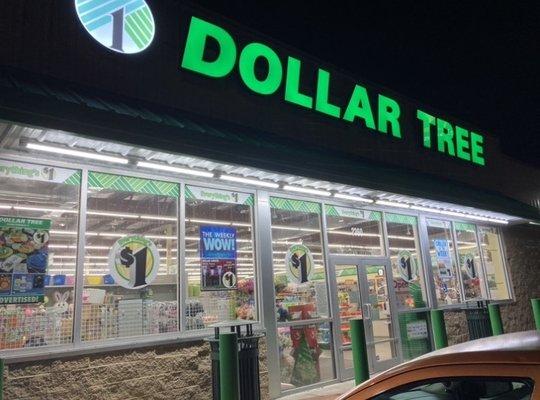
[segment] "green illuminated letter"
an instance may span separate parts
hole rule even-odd
[[[283,72],[280,59],[274,51],[266,45],[258,43],[250,43],[242,51],[239,58],[239,70],[241,78],[248,88],[257,93],[264,95],[269,95],[274,93],[280,86],[282,79]],[[264,58],[268,65],[268,73],[265,79],[261,80],[258,79],[255,72],[255,65],[258,58]]]
[[[478,134],[474,132],[470,132],[471,146],[471,154],[472,162],[484,166],[485,162],[483,154],[484,151],[483,146],[483,136]]]
[[[439,152],[445,152],[452,156],[455,156],[454,145],[453,141],[454,135],[453,129],[451,124],[446,121],[441,119],[437,119],[437,143]]]
[[[423,131],[423,143],[424,147],[431,148],[431,125],[435,126],[436,118],[418,109],[417,112],[417,118],[422,121]]]
[[[289,56],[288,58],[285,89],[285,100],[302,106],[308,108],[313,108],[313,100],[310,96],[303,94],[299,92],[300,76],[300,72],[301,62],[297,59]]]
[[[347,107],[344,114],[343,119],[352,123],[356,117],[361,118],[365,121],[365,126],[372,129],[376,129],[374,118],[372,112],[371,107],[366,89],[360,85],[356,85],[351,96]]]
[[[318,111],[337,118],[340,118],[341,113],[341,109],[337,106],[329,103],[329,88],[330,74],[325,70],[319,68],[318,74],[315,109]]]
[[[182,67],[186,69],[194,71],[210,77],[219,78],[224,77],[232,71],[236,60],[236,46],[233,39],[229,33],[220,27],[202,20],[196,17],[192,17],[182,61]],[[217,58],[212,61],[205,61],[204,56],[208,37],[214,38],[219,45],[219,52]]]
[[[401,138],[400,123],[399,124],[400,111],[400,107],[398,103],[394,100],[388,97],[379,94],[378,99],[378,130],[383,133],[387,133],[387,125],[390,124],[392,136],[396,137]]]
[[[471,160],[471,156],[469,152],[469,132],[465,129],[457,126],[455,127],[456,143],[456,152],[458,157],[465,160],[469,161]]]

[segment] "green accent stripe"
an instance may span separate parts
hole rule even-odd
[[[394,223],[405,224],[416,225],[417,223],[416,217],[412,216],[403,215],[387,213],[385,214],[386,220],[387,222]]]
[[[148,9],[145,7],[132,13],[126,17],[125,30],[138,47],[141,48],[145,47],[152,39],[154,32],[154,27],[150,13]]]
[[[291,199],[287,199],[275,197],[270,197],[270,204],[271,208],[283,210],[287,211],[291,211],[309,213],[314,213],[321,214],[321,205],[318,203]]]
[[[244,205],[254,206],[252,205],[254,205],[254,197],[255,196],[251,195],[244,201]]]
[[[465,231],[475,232],[475,225],[473,224],[458,222],[454,222],[454,225],[456,230]]]
[[[191,191],[189,187],[189,186],[186,185],[185,188],[185,199],[194,199],[196,198],[194,194]]]
[[[71,185],[80,185],[81,181],[81,172],[79,171],[77,171],[74,173],[64,181],[64,184]]]
[[[89,187],[93,187],[128,192],[168,196],[177,198],[179,195],[179,185],[174,183],[140,178],[94,172],[89,172],[88,179],[88,183]]]

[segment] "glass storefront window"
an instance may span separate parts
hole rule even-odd
[[[328,322],[322,324],[309,324],[291,327],[278,327],[278,333],[279,353],[281,376],[281,389],[286,390],[326,381],[335,378],[332,343],[331,326]]]
[[[385,213],[390,256],[392,265],[393,278],[397,304],[398,309],[404,310],[427,307],[426,284],[421,259],[420,247],[418,240],[417,218],[413,216]]]
[[[383,238],[382,235],[381,213],[374,211],[365,211],[356,209],[327,205],[325,209],[327,224],[328,246],[330,254],[345,255],[380,256],[384,254]]]
[[[72,343],[73,309],[73,298],[77,252],[77,242],[80,186],[81,175],[80,171],[49,166],[0,160],[0,300],[4,305],[0,305],[0,349],[13,349],[25,347],[66,344]],[[39,296],[39,302],[28,303],[24,298]],[[43,229],[32,227],[33,221],[43,225]],[[24,304],[5,304],[13,301],[19,301]]]
[[[451,231],[451,223],[446,221],[437,220],[426,218],[430,257],[434,280],[437,304],[441,306],[461,303],[462,299],[458,275],[454,246]]]
[[[479,249],[476,237],[476,229],[475,225],[467,223],[455,222],[454,225],[456,236],[458,256],[464,290],[465,300],[487,299],[485,291],[484,281]]]
[[[505,273],[505,266],[502,254],[498,229],[493,227],[478,227],[479,231],[482,249],[482,254],[486,271],[487,282],[490,293],[491,299],[498,300],[510,299],[510,293]]]
[[[432,350],[431,346],[429,320],[428,312],[405,312],[399,314],[399,322],[403,360],[407,361],[420,356],[429,352]]]
[[[321,204],[289,199],[270,197],[271,211],[273,260],[277,318],[279,322],[295,320],[328,317],[329,312],[321,230]]]
[[[88,182],[83,304],[81,335],[83,341],[106,339],[178,331],[177,290],[178,212],[179,184],[96,172],[88,172]]]
[[[238,319],[247,320],[257,320],[254,237],[253,214],[254,195],[250,194],[190,186],[186,185],[186,263],[185,267],[188,283],[188,295],[185,313],[187,321],[187,329],[201,329],[218,322],[224,322]],[[235,250],[230,254],[216,254],[221,258],[210,259],[216,255],[211,248],[214,237],[209,236],[224,236],[236,243]]]

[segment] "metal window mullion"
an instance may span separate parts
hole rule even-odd
[[[475,224],[474,223],[475,229],[475,235],[476,243],[479,254],[480,261],[482,269],[483,283],[484,288],[486,295],[484,300],[491,300],[491,294],[489,288],[487,277],[487,272],[486,265],[484,261],[484,256],[481,244],[479,232],[479,227]]]
[[[180,195],[178,203],[178,235],[179,237],[177,243],[177,280],[178,328],[179,331],[183,332],[187,330],[186,304],[188,291],[188,279],[185,264],[185,219],[185,183],[181,182],[180,185]]]
[[[507,256],[506,245],[505,241],[503,237],[503,230],[498,227],[494,228],[497,230],[498,236],[501,259],[503,264],[504,271],[508,293],[509,299],[515,301],[514,289],[512,275],[508,269]]]
[[[329,262],[329,254],[328,239],[326,215],[325,211],[326,205],[322,202],[321,207],[320,221],[323,258],[325,265],[327,299],[327,303],[329,314],[330,332],[332,332],[332,343],[334,378],[337,377],[339,369],[338,362],[339,355],[338,352],[339,347],[336,339],[338,335],[336,332],[336,327],[340,325],[340,318],[337,297],[337,281],[335,273],[335,265]]]
[[[88,168],[82,168],[81,173],[79,208],[78,234],[77,243],[77,253],[76,272],[75,283],[74,304],[73,327],[73,341],[76,345],[80,345],[82,341],[82,337],[81,333],[82,327],[82,314],[83,302],[84,280],[84,271],[86,231],[87,220],[86,217],[87,212],[88,184]]]
[[[428,297],[428,308],[437,308],[438,304],[435,287],[435,284],[431,259],[430,250],[430,245],[426,217],[421,214],[418,218],[418,230],[420,251],[424,266],[423,270],[426,287],[426,293]]]
[[[256,234],[259,246],[258,257],[258,262],[260,270],[259,289],[259,301],[261,302],[262,318],[266,331],[266,336],[269,389],[270,398],[278,398],[281,394],[281,376],[275,305],[275,294],[273,270],[273,255],[272,240],[270,198],[268,192],[259,190],[256,205],[257,220],[259,224]]]
[[[454,259],[456,260],[457,274],[458,283],[460,286],[461,293],[460,298],[461,305],[467,301],[465,288],[463,280],[463,276],[461,266],[457,233],[454,222],[451,222],[451,233],[453,242],[454,254]]]

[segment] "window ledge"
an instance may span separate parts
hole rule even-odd
[[[214,335],[212,328],[199,331],[153,335],[138,337],[91,342],[85,342],[78,344],[61,345],[40,347],[24,349],[4,350],[0,351],[0,358],[7,364],[11,364],[52,359],[66,358],[80,356],[89,354],[93,354],[144,348],[177,344],[182,344],[192,342],[199,342]],[[265,331],[259,326],[254,326],[254,333],[260,333]]]

